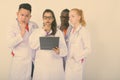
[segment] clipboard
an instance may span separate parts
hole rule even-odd
[[[51,50],[56,47],[59,47],[59,37],[39,37],[40,47],[41,50]]]

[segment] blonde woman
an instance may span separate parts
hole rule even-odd
[[[66,78],[65,80],[82,80],[82,76],[83,66],[84,61],[87,56],[91,51],[91,47],[89,34],[87,30],[86,29],[86,23],[84,19],[83,12],[82,10],[75,8],[73,9],[71,9],[69,15],[69,19],[71,26],[72,24],[72,29],[70,33],[68,45],[68,53],[69,53],[67,57],[66,68],[65,74]]]

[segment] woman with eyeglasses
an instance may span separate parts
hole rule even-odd
[[[30,43],[31,48],[35,49],[36,50],[35,67],[33,76],[33,80],[64,80],[64,74],[65,76],[63,66],[62,56],[63,57],[67,55],[67,48],[65,42],[63,33],[57,28],[57,25],[55,17],[53,11],[49,9],[46,9],[43,13],[43,17],[42,15],[43,21],[43,27],[42,27],[35,31],[33,33],[30,37],[29,43]],[[41,49],[39,39],[41,37],[46,37],[44,36],[49,37],[59,37],[59,46],[54,48],[51,50],[47,50]]]

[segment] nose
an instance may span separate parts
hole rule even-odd
[[[22,16],[21,19],[23,22],[25,20],[25,16]]]

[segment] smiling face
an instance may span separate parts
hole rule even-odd
[[[21,8],[17,13],[17,17],[18,21],[21,25],[23,23],[27,24],[29,21],[31,17],[31,14],[29,10]]]

